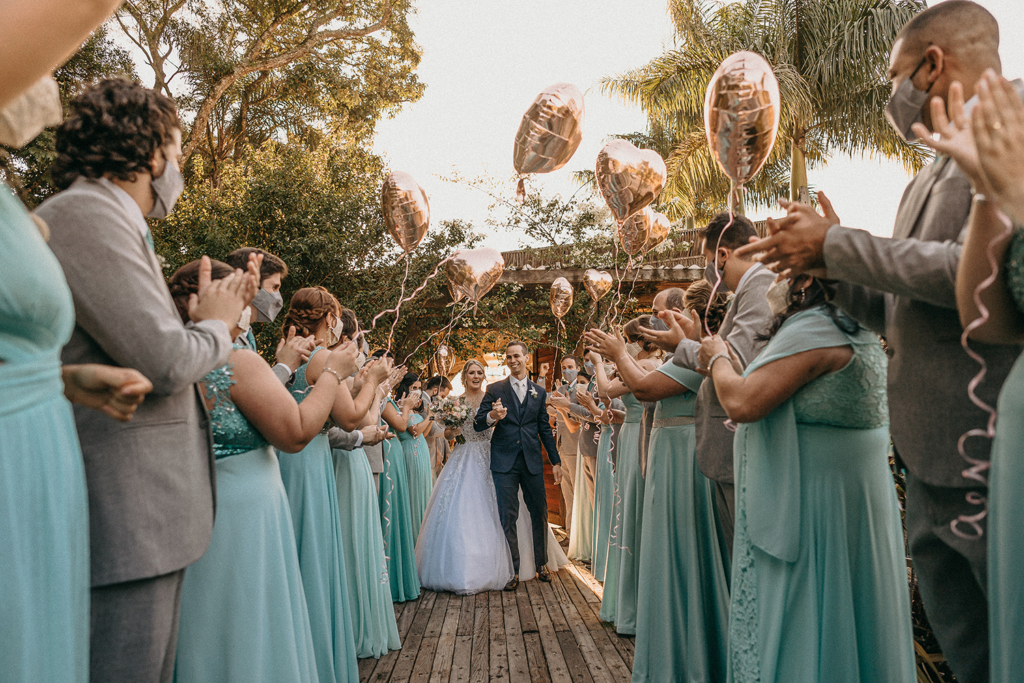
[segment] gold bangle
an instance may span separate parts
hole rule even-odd
[[[322,369],[322,373],[329,373],[334,375],[338,381],[339,385],[342,383],[342,379],[336,370],[332,368],[326,366]]]

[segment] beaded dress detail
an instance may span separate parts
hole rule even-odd
[[[241,454],[270,445],[237,408],[230,398],[230,389],[236,382],[233,375],[233,364],[229,363],[208,373],[203,380],[206,389],[205,394],[207,401],[213,401],[209,412],[214,444],[214,454],[217,459]],[[246,348],[238,344],[234,344],[233,349],[237,350]]]

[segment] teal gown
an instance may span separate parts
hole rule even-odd
[[[319,683],[356,683],[359,678],[345,561],[333,461],[326,432],[317,435],[299,454],[279,453],[281,475],[291,509],[299,555],[299,561],[309,614]],[[297,370],[290,390],[299,404],[310,391],[306,376],[308,362]],[[310,357],[322,350],[319,346]]]
[[[89,673],[90,582],[87,491],[83,462],[71,406],[63,394],[60,352],[74,329],[73,302],[61,268],[26,211],[6,187],[0,183],[0,681],[51,681],[86,683]]]
[[[643,404],[628,393],[621,397],[625,407],[625,418],[618,435],[613,501],[614,507],[604,589],[600,615],[601,621],[614,622],[616,631],[621,634],[634,635],[636,627],[636,607],[643,504],[643,479],[640,475],[639,446],[643,409]]]
[[[1024,442],[1024,356],[1020,356],[1000,391],[995,439],[992,446],[989,494],[988,545],[988,582],[991,682],[1006,683],[1019,681],[1024,671],[1024,533],[1024,504],[1020,493],[1024,490],[1024,458],[1021,453]],[[1024,230],[1018,228],[1011,242],[1005,266],[1007,284],[1018,306],[1024,312]]]
[[[360,658],[378,658],[390,650],[401,649],[384,552],[376,489],[369,462],[362,448],[351,451],[333,449],[333,456],[342,534],[350,603],[355,633],[356,654]]]
[[[418,535],[414,533],[410,505],[410,497],[408,475],[404,450],[400,442],[394,439],[387,439],[382,444],[384,471],[380,476],[379,508],[392,600],[399,603],[419,598],[420,588],[415,557],[415,545]],[[397,406],[389,399],[390,404],[397,410]]]
[[[716,499],[712,483],[702,475],[696,463],[694,413],[696,394],[704,377],[668,361],[658,370],[685,388],[683,392],[657,402],[648,454],[640,560],[635,647],[632,675],[633,683],[673,681],[723,681],[726,675],[728,586],[715,517]]]
[[[812,349],[852,346],[854,357],[843,369],[812,380],[762,420],[740,426],[735,436],[736,515],[729,623],[729,681],[762,683],[803,681],[902,683],[915,680],[914,648],[900,511],[887,457],[889,443],[886,392],[886,359],[876,336],[864,329],[849,335],[840,329],[823,307],[792,315],[747,369],[745,375],[770,362]]]
[[[412,525],[414,544],[421,528],[425,511],[429,500],[433,485],[432,469],[430,463],[429,448],[424,435],[414,437],[407,431],[397,434],[403,448],[409,491],[410,517]],[[408,425],[410,428],[423,422],[423,417],[416,413],[410,413]]]
[[[576,484],[571,514],[570,538],[567,555],[570,559],[591,562],[593,557],[594,523],[594,506],[584,480],[585,476],[584,468],[586,458],[578,455],[575,473],[575,480]],[[594,432],[580,428],[580,438],[592,438]],[[595,480],[595,498],[596,496],[596,478]]]
[[[210,414],[216,460],[217,512],[210,546],[201,559],[188,568],[183,582],[175,675],[175,683],[274,683],[285,681],[317,683],[315,655],[292,518],[275,451],[230,400],[230,387],[235,383],[231,364],[212,371],[204,379],[207,399],[214,401]]]
[[[594,523],[594,534],[592,572],[597,581],[604,582],[609,551],[609,535],[613,526],[614,478],[614,465],[612,448],[617,436],[618,425],[601,425],[600,439],[597,448],[595,480]],[[613,409],[624,409],[620,399],[614,399],[611,405]]]

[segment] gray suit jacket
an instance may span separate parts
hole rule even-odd
[[[766,342],[756,340],[757,336],[766,332],[774,319],[765,294],[776,276],[761,264],[755,264],[738,287],[719,331],[720,336],[724,338],[739,357],[744,368],[759,354]],[[733,433],[724,424],[728,417],[715,392],[713,381],[704,381],[699,389],[695,406],[696,444],[696,455],[699,467],[706,477],[725,484],[733,484]],[[694,371],[700,367],[698,356],[701,343],[684,338],[678,345],[671,362]]]
[[[579,431],[574,433],[569,430],[561,413],[556,413],[556,441],[559,457],[568,456],[575,457],[578,451]],[[569,385],[561,387],[554,392],[568,397],[571,403],[578,405],[578,401],[576,397],[576,388],[577,384],[575,381]]]
[[[361,430],[349,431],[343,430],[338,427],[333,427],[327,431],[329,444],[332,449],[351,451],[359,447],[357,443],[361,445]]]
[[[984,427],[987,415],[968,400],[967,384],[980,368],[960,347],[961,327],[955,301],[955,276],[971,202],[970,181],[948,157],[941,157],[913,178],[904,193],[895,222],[893,239],[875,237],[864,231],[834,226],[827,233],[824,253],[829,277],[841,280],[836,302],[848,314],[886,339],[892,354],[888,369],[888,391],[892,441],[912,475],[934,486],[965,487],[977,485],[960,475],[968,464],[958,455],[957,440],[968,429]],[[976,393],[984,400],[994,406],[1000,389],[1022,347],[1015,345],[988,345],[972,342],[971,346],[988,361],[987,377]],[[974,438],[967,441],[968,454],[987,459],[989,440]]]
[[[93,181],[79,179],[68,189],[46,200],[37,211],[51,229],[50,246],[62,266],[75,303],[76,327],[62,355],[64,363],[98,363],[134,368],[145,374],[154,387],[129,423],[121,423],[95,411],[75,405],[75,416],[84,459],[89,499],[92,586],[101,586],[161,575],[184,568],[201,557],[209,544],[214,516],[214,464],[207,412],[196,385],[208,372],[227,363],[232,343],[223,321],[208,321],[187,327],[181,324],[158,263],[136,224],[112,191]]]

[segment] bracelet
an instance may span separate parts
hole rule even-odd
[[[339,385],[342,383],[342,379],[336,370],[332,368],[326,366],[322,369],[322,373],[330,373],[334,375],[338,381]]]
[[[712,356],[708,363],[707,368],[709,372],[711,372],[714,364],[717,360],[721,358],[725,358],[729,360],[731,366],[731,359],[730,355],[726,353],[721,352]]]

